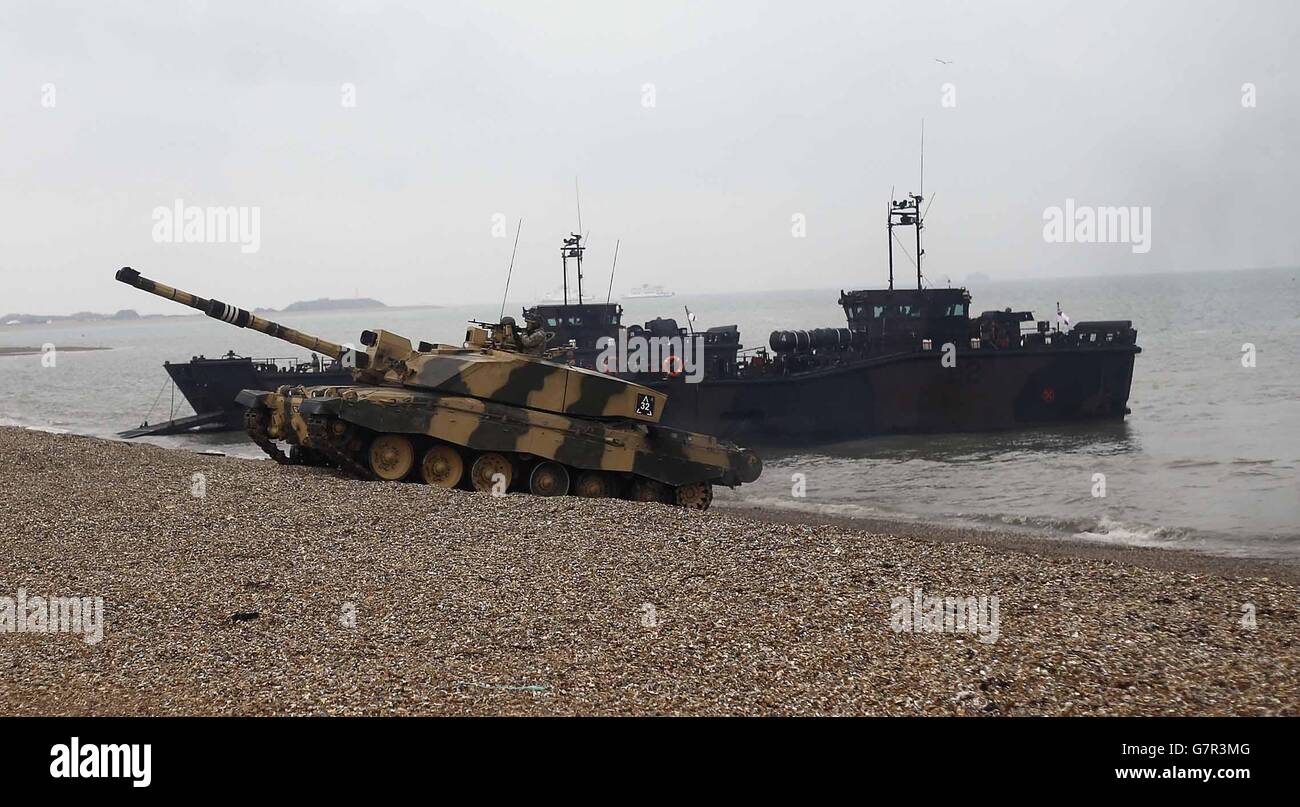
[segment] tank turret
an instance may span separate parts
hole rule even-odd
[[[247,408],[244,422],[251,438],[278,462],[334,466],[357,477],[390,481],[419,480],[440,487],[465,486],[498,494],[519,486],[536,495],[618,496],[705,509],[712,502],[712,484],[736,485],[755,480],[761,472],[760,458],[746,450],[706,435],[658,426],[667,398],[663,393],[611,376],[551,361],[535,353],[528,340],[517,338],[512,323],[470,328],[463,346],[418,343],[386,330],[366,330],[360,336],[364,351],[307,334],[220,301],[200,297],[144,277],[129,267],[116,272],[118,281],[188,306],[236,327],[250,328],[335,359],[352,370],[355,384],[342,386],[283,386],[276,390],[242,390],[237,401]]]

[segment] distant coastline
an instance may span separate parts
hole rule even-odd
[[[7,326],[41,324],[54,324],[66,322],[117,321],[130,321],[160,317],[165,315],[142,315],[133,309],[124,309],[111,314],[107,314],[85,311],[78,312],[68,315],[38,315],[32,314],[10,313],[0,316],[0,325]]]
[[[255,313],[263,312],[268,313],[316,312],[345,310],[365,310],[389,308],[385,303],[372,298],[344,298],[340,299],[324,298],[319,298],[314,300],[294,302],[282,309],[263,307],[255,309]]]
[[[93,322],[129,322],[202,315],[198,313],[172,314],[141,314],[133,309],[124,309],[111,314],[85,311],[64,315],[10,313],[0,316],[0,328],[37,325],[52,325]],[[321,298],[315,300],[297,301],[282,308],[260,307],[252,310],[259,314],[304,313],[321,313],[342,311],[423,309],[443,307],[436,305],[417,305],[391,306],[372,298]]]

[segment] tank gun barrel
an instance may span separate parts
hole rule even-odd
[[[340,361],[349,350],[342,345],[312,336],[258,316],[248,311],[214,299],[207,299],[144,277],[138,271],[125,266],[116,273],[116,279],[143,291],[177,302],[203,312],[208,316],[242,328],[250,328],[306,349],[330,356]]]

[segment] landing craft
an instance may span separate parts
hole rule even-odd
[[[766,347],[744,350],[735,324],[698,331],[662,318],[624,328],[621,305],[539,305],[529,309],[560,344],[569,344],[576,364],[597,369],[603,346],[625,332],[628,336],[697,338],[703,341],[703,380],[674,376],[669,367],[619,375],[670,395],[662,422],[752,444],[812,445],[887,434],[986,431],[1083,420],[1122,419],[1127,413],[1134,361],[1141,348],[1136,344],[1137,332],[1128,320],[1081,321],[1072,326],[1062,313],[1057,322],[1036,321],[1031,311],[989,310],[973,316],[970,292],[964,288],[926,288],[922,273],[922,197],[915,194],[890,203],[887,222],[890,248],[888,289],[841,291],[839,299],[848,327],[772,331]],[[894,228],[915,229],[916,289],[894,288]]]

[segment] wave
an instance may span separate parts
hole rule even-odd
[[[1078,531],[1074,536],[1079,539],[1138,546],[1168,547],[1172,544],[1184,544],[1193,533],[1189,530],[1182,528],[1129,523],[1103,516],[1091,528]]]
[[[726,499],[727,503],[739,506],[791,511],[852,518],[883,517],[912,520],[903,514],[891,513],[887,514],[876,508],[865,505],[846,503],[829,503],[795,499],[788,497],[748,495],[737,495]]]
[[[0,417],[0,426],[19,428],[30,431],[54,434],[66,434],[75,433],[68,429],[51,426],[29,424]]]

